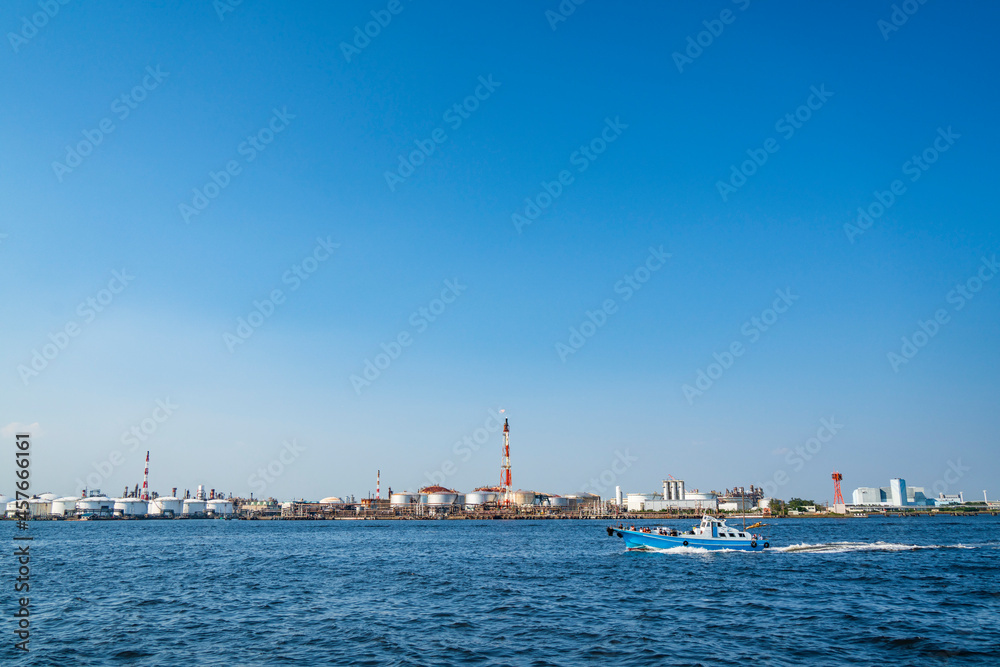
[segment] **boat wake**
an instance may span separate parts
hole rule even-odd
[[[633,548],[628,549],[625,551],[638,552],[643,552],[665,554],[697,554],[720,553],[755,553],[749,551],[738,549],[710,549],[698,547],[684,546],[679,546],[665,549],[651,547]]]
[[[952,545],[921,545],[893,543],[879,541],[874,543],[854,542],[839,542],[815,544],[797,544],[784,547],[773,547],[771,551],[786,553],[836,553],[859,552],[891,552],[912,551],[934,549],[973,549],[977,547],[960,544]]]

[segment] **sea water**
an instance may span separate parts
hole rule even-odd
[[[27,655],[13,649],[18,594],[13,589],[17,566],[11,546],[0,559],[4,642],[1,665],[631,665],[1000,665],[1000,517],[899,518],[770,520],[764,530],[772,547],[763,553],[696,551],[630,552],[597,521],[146,521],[32,522],[28,531],[17,531],[13,522],[0,522],[0,538],[12,546],[14,534],[31,536],[31,638]],[[695,520],[635,523],[689,528]]]

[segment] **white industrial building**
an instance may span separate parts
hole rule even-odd
[[[704,493],[697,490],[687,491],[684,480],[663,480],[663,494],[647,493],[627,493],[627,511],[658,511],[672,509],[688,509],[700,511],[718,511],[718,495],[712,492]]]
[[[903,507],[910,506],[937,506],[964,503],[964,497],[962,493],[951,495],[941,493],[937,498],[927,497],[925,488],[908,486],[905,480],[900,478],[892,478],[888,487],[859,487],[852,492],[852,504],[863,506]]]

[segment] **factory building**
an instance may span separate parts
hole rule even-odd
[[[648,493],[629,493],[626,497],[626,506],[628,511],[658,511],[674,509],[685,509],[699,511],[715,511],[719,510],[718,495],[713,492],[704,493],[697,490],[687,491],[684,480],[663,480],[663,489],[662,494]]]
[[[902,507],[913,506],[938,506],[956,504],[960,504],[965,501],[963,494],[947,495],[941,492],[937,498],[927,497],[925,487],[908,486],[904,478],[892,478],[888,487],[860,487],[855,489],[852,494],[852,505],[865,506]]]

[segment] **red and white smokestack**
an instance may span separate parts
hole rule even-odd
[[[380,470],[377,470],[377,486],[376,501],[380,500]]]
[[[149,500],[148,491],[148,482],[149,460],[149,452],[148,450],[145,463],[144,478],[143,482],[141,499],[147,501]]]

